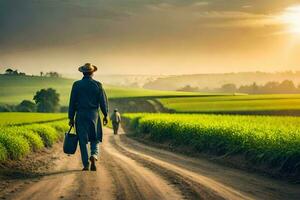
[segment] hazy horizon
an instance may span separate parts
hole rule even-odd
[[[174,75],[263,71],[268,72],[300,70],[300,0],[250,0],[246,1],[240,0],[225,1],[215,0],[206,1],[192,0],[119,0],[112,1],[98,0],[85,1],[81,0],[46,0],[42,1],[30,0],[1,0],[0,5],[0,71],[8,67],[16,68],[27,73],[37,74],[41,71],[57,71],[63,74],[76,74],[78,66],[87,62],[91,62],[99,67],[98,75],[115,74]]]
[[[221,72],[193,73],[192,72],[188,73],[167,74],[136,73],[137,74],[131,73],[103,73],[102,74],[101,69],[94,73],[94,76],[155,76],[159,77],[159,76],[163,77],[172,76],[179,76],[200,75],[219,75],[232,74],[253,73],[264,73],[269,74],[292,73],[299,73],[300,69],[298,70],[292,70],[272,71],[258,71],[260,70],[252,71],[237,71]],[[30,73],[29,71],[26,71],[21,68],[16,67],[12,66],[4,66],[0,67],[0,74],[5,74],[5,70],[8,69],[18,70],[18,72],[23,72],[27,75],[32,76],[40,76],[40,72],[43,72],[44,74],[48,72],[52,72],[53,70],[50,68],[44,71],[34,71],[34,73]],[[73,71],[74,72],[66,73],[60,73],[60,70],[54,71],[57,72],[64,78],[73,77],[83,77],[82,73],[78,71],[76,67],[75,67]]]

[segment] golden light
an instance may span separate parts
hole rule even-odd
[[[289,33],[300,34],[300,5],[296,5],[298,6],[293,6],[286,9],[282,15],[280,17],[283,23],[287,24],[288,28],[288,30],[287,30]]]

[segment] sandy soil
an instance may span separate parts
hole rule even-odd
[[[13,180],[0,179],[6,183],[1,186],[0,198],[5,199],[41,199],[45,200],[50,199],[132,199],[149,199],[153,200],[164,199],[278,199],[299,199],[300,195],[300,185],[288,183],[284,181],[276,180],[259,175],[249,173],[217,164],[205,159],[197,158],[192,158],[182,155],[176,154],[142,144],[126,137],[124,133],[114,136],[110,129],[104,128],[105,133],[104,142],[101,146],[101,153],[100,158],[97,164],[98,168],[97,172],[81,172],[80,153],[78,151],[76,155],[68,156],[63,154],[60,145],[52,150],[52,158],[48,168],[42,169],[43,172],[37,176],[17,177]]]

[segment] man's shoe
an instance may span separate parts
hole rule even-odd
[[[89,166],[87,166],[83,168],[82,171],[89,171]]]
[[[81,170],[84,171],[89,171],[90,167],[89,163],[88,165],[84,166],[85,167]]]
[[[97,170],[96,167],[96,158],[93,156],[91,156],[90,159],[91,163],[91,167],[90,170],[92,171],[96,171]]]

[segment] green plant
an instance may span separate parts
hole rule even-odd
[[[39,135],[42,139],[45,146],[47,147],[51,147],[54,143],[56,141],[59,139],[59,136],[58,136],[56,131],[55,128],[51,127],[50,125],[40,124],[35,124],[27,126],[27,128],[39,134]]]
[[[1,142],[0,145],[0,162],[2,162],[6,160],[8,156],[7,153],[7,151],[5,147]]]
[[[32,151],[36,151],[44,147],[43,142],[40,136],[36,133],[31,130],[26,128],[27,127],[22,127],[16,126],[18,127],[10,127],[4,130],[6,134],[13,135],[19,135],[24,137],[24,138],[29,144]]]
[[[7,151],[8,157],[12,159],[19,159],[21,158],[30,152],[30,146],[27,141],[23,136],[14,134],[8,134],[4,131],[6,130],[2,128],[0,130],[0,143],[3,144],[3,145]]]

